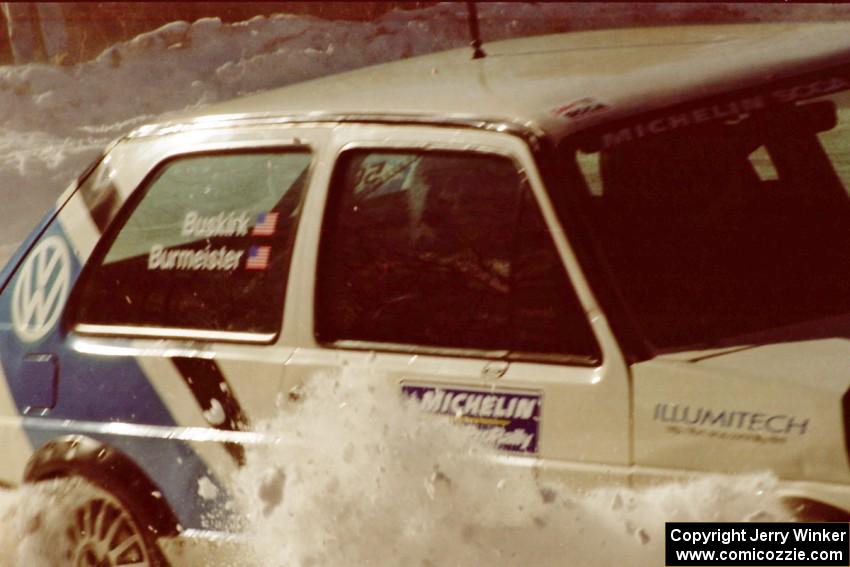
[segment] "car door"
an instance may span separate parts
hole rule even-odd
[[[283,340],[298,347],[284,369],[286,388],[296,387],[315,373],[349,367],[348,380],[386,379],[399,384],[405,395],[416,398],[424,411],[444,415],[489,430],[506,461],[581,483],[624,477],[629,460],[629,390],[627,369],[551,209],[527,145],[519,137],[469,129],[458,130],[417,126],[345,125],[333,130],[332,152],[337,156],[327,179],[328,193],[311,192],[304,213],[316,222],[302,224],[292,270],[299,276],[287,299]]]
[[[261,127],[200,130],[134,138],[117,145],[65,206],[10,285],[12,332],[3,336],[3,365],[29,441],[36,450],[53,437],[71,434],[87,435],[126,454],[158,485],[185,527],[202,528],[204,514],[222,502],[196,498],[201,481],[218,483],[245,461],[244,443],[255,439],[246,430],[259,420],[276,414],[282,366],[293,350],[279,340],[292,246],[303,202],[325,133],[321,128]],[[61,269],[62,282],[73,291],[51,301],[57,316],[49,329],[37,319],[37,307],[16,316],[16,306],[29,306],[40,289],[60,276],[41,277]],[[44,261],[37,252],[52,245]]]

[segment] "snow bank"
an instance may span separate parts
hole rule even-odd
[[[245,520],[238,527],[245,535],[243,559],[236,563],[214,550],[202,562],[211,567],[302,567],[490,565],[536,567],[629,565],[651,567],[663,564],[663,533],[665,521],[783,521],[789,519],[776,496],[777,481],[769,476],[711,477],[685,484],[670,484],[645,490],[608,488],[581,495],[552,482],[540,483],[528,469],[506,467],[485,459],[489,452],[472,429],[456,426],[443,417],[426,417],[400,399],[397,384],[383,377],[349,369],[340,375],[316,375],[302,393],[302,400],[259,429],[269,436],[270,444],[248,450],[248,463],[229,484]],[[0,493],[0,567],[52,567],[64,551],[60,528],[92,488],[73,480]],[[223,528],[217,517],[209,518],[210,527]],[[202,498],[211,489],[202,482],[198,488]]]
[[[243,527],[255,556],[246,565],[324,566],[374,565],[390,567],[396,565],[591,566],[618,565],[655,566],[663,564],[663,533],[665,521],[764,521],[788,519],[775,493],[776,480],[768,476],[713,477],[686,484],[672,484],[641,491],[615,487],[580,495],[555,484],[539,482],[528,468],[509,468],[484,459],[490,450],[479,443],[472,429],[458,427],[443,418],[423,418],[418,409],[400,402],[397,383],[351,370],[340,376],[317,376],[309,386],[297,408],[263,427],[278,443],[249,451],[247,466],[232,483],[248,519]]]

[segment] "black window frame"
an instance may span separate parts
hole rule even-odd
[[[539,196],[534,191],[526,169],[512,153],[489,148],[485,150],[436,145],[383,145],[364,143],[360,144],[348,144],[334,155],[333,167],[327,189],[317,245],[313,302],[313,338],[320,347],[352,351],[369,351],[416,355],[430,355],[454,358],[474,358],[483,360],[569,366],[587,368],[597,368],[603,365],[606,358],[603,344],[585,310],[577,291],[572,275],[553,239],[551,244],[557,254],[568,283],[580,307],[591,339],[596,351],[592,357],[565,353],[531,353],[506,350],[496,350],[383,342],[351,339],[327,339],[322,336],[320,318],[322,312],[321,299],[322,274],[328,261],[328,243],[332,222],[331,217],[335,212],[339,198],[336,190],[346,172],[344,166],[347,154],[358,152],[389,153],[452,153],[494,157],[509,160],[516,171],[521,183],[519,202],[526,191],[535,204],[545,226],[552,230],[545,218]],[[540,156],[536,156],[535,165],[540,167]],[[515,224],[520,216],[521,206],[517,212]],[[541,170],[542,180],[544,169],[549,172],[547,167]],[[550,160],[544,159],[545,164],[549,164]],[[556,216],[561,220],[556,209]]]
[[[221,331],[210,329],[197,329],[174,327],[150,327],[127,325],[102,325],[106,329],[115,329],[114,332],[99,332],[80,330],[76,327],[87,324],[79,319],[80,295],[93,276],[94,271],[99,267],[121,230],[164,170],[175,162],[187,159],[222,156],[280,153],[305,153],[311,158],[305,171],[304,188],[299,198],[297,208],[302,212],[312,179],[315,172],[317,151],[312,143],[299,142],[291,144],[279,144],[205,150],[189,151],[169,155],[152,167],[121,205],[118,211],[105,227],[91,253],[85,262],[71,290],[61,321],[61,332],[66,335],[73,332],[83,336],[92,336],[117,338],[162,339],[197,342],[261,345],[275,344],[281,336],[286,302],[291,276],[291,269],[297,235],[302,217],[299,213],[287,242],[288,265],[282,291],[282,303],[284,307],[276,318],[278,325],[272,334],[252,331]],[[118,330],[132,327],[139,332],[123,333]],[[145,328],[162,330],[163,332],[145,332]]]

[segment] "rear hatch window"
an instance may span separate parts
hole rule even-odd
[[[596,236],[621,295],[650,342],[663,351],[812,338],[821,334],[850,336],[850,96],[847,70],[803,78],[659,112],[596,130],[579,142],[576,157],[587,184],[587,197]]]

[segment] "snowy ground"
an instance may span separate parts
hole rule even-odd
[[[257,565],[528,565],[575,565],[661,565],[663,521],[682,520],[745,520],[754,516],[782,519],[772,479],[764,476],[705,480],[691,485],[672,485],[641,492],[611,489],[579,497],[555,487],[541,487],[526,472],[507,473],[468,459],[479,450],[467,435],[440,424],[415,418],[388,393],[337,388],[315,394],[299,413],[267,425],[272,436],[298,430],[311,445],[347,448],[293,464],[273,447],[250,455],[249,465],[235,482],[243,496]],[[466,44],[466,9],[460,4],[389,14],[375,22],[351,23],[282,16],[226,25],[215,19],[174,23],[111,48],[95,60],[70,67],[40,65],[0,68],[0,195],[0,263],[9,255],[46,209],[108,141],[159,114],[379,62]],[[55,565],[54,561],[43,555],[49,535],[38,512],[42,503],[61,512],[76,489],[59,486],[45,492],[29,489],[0,494],[0,567]],[[546,4],[481,5],[484,36],[491,39],[565,30],[578,8]],[[277,479],[288,498],[276,504],[268,498],[269,479]],[[615,8],[595,7],[592,16],[604,22]],[[674,8],[654,7],[656,15]],[[830,14],[843,8],[820,7]]]

